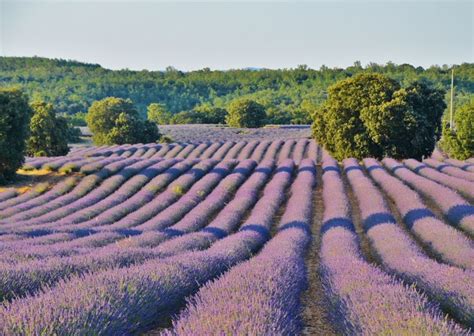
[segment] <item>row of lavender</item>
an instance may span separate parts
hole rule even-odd
[[[109,171],[117,173],[105,179],[101,185],[94,190],[94,195],[85,201],[80,197],[73,200],[70,207],[66,205],[72,198],[57,202],[57,193],[51,193],[45,201],[49,207],[39,216],[40,220],[31,222],[31,218],[38,218],[38,199],[31,198],[32,203],[19,209],[13,216],[20,214],[25,222],[10,223],[5,217],[5,230],[2,238],[7,244],[1,252],[6,271],[2,283],[6,300],[12,298],[7,295],[22,295],[36,292],[43,284],[53,285],[66,278],[74,274],[84,274],[90,272],[105,272],[112,267],[120,267],[127,268],[132,265],[145,264],[158,259],[162,261],[171,256],[193,250],[206,249],[214,243],[236,230],[242,218],[258,199],[258,192],[264,185],[270,175],[274,174],[277,182],[268,184],[253,211],[259,210],[254,217],[250,217],[242,227],[245,231],[256,232],[258,236],[268,237],[268,226],[278,206],[282,201],[285,186],[293,168],[293,163],[289,161],[284,162],[274,171],[272,162],[262,162],[258,167],[254,161],[230,162],[222,162],[219,167],[216,161],[168,160],[153,160],[144,164],[144,160],[128,159],[120,165],[114,162],[100,173],[91,175],[96,183],[100,183],[100,178]],[[472,269],[472,246],[466,236],[453,229],[449,234],[456,239],[453,244],[457,245],[446,246],[443,252],[443,241],[439,239],[444,232],[425,237],[441,257],[446,254],[446,262],[459,263],[458,267],[447,268],[441,275],[441,283],[436,284],[437,279],[418,270],[419,266],[431,259],[418,257],[420,265],[411,266],[412,275],[405,276],[409,281],[417,284],[422,283],[423,290],[433,297],[434,301],[447,301],[444,308],[459,320],[469,325],[472,321],[472,297],[468,296],[472,289],[469,285],[472,275],[469,271],[461,272],[463,268]],[[299,328],[295,306],[305,278],[303,273],[295,283],[279,282],[279,277],[272,278],[275,282],[263,283],[251,282],[243,287],[254,285],[254,290],[263,293],[274,293],[275,296],[261,295],[254,309],[262,312],[263,317],[252,321],[247,325],[240,323],[243,321],[223,320],[230,325],[222,326],[223,330],[233,330],[238,327],[237,331],[252,333],[252,330],[279,330],[261,328],[282,328],[286,326],[290,329],[281,329],[283,334]],[[304,210],[311,198],[311,178],[307,177],[304,181],[294,185],[294,190],[299,190],[290,199],[287,212],[299,205],[303,215],[298,215],[300,219],[288,220],[284,227],[296,229],[287,232],[295,232],[296,246],[289,245],[290,264],[298,269],[302,264],[302,252],[307,236],[305,225],[309,220],[308,210]],[[462,333],[463,331],[441,319],[437,311],[428,309],[429,305],[421,299],[412,300],[413,304],[426,308],[426,314],[413,317],[419,318],[421,324],[416,327],[401,324],[396,330],[426,331],[443,333],[450,329],[452,333]],[[375,198],[367,201],[360,199],[361,209],[365,203],[370,213],[365,221],[370,229],[379,225],[378,221],[384,220],[393,225],[391,217],[383,214],[387,212],[383,205],[378,208],[379,201]],[[147,207],[147,214],[143,216],[140,212],[147,204],[139,202],[143,195],[126,204],[139,211],[130,211],[122,204],[143,191],[151,192],[151,199],[164,196],[151,207]],[[411,174],[419,178],[418,186],[427,185],[431,187],[440,185],[411,172],[406,166],[396,165],[393,173],[404,174],[405,179]],[[209,314],[208,310],[223,293],[213,297],[212,292],[223,288],[217,285],[197,300],[208,301],[207,310],[197,307],[196,311]],[[413,229],[420,225],[419,236],[423,237],[422,222],[435,216],[407,216],[407,226],[410,222]],[[194,313],[186,320],[184,316],[182,324],[177,323],[175,333],[186,334],[185,327],[196,317],[198,322],[210,315],[199,316]],[[385,261],[389,272],[403,275],[411,269],[402,266],[398,272],[396,261],[391,261]],[[122,319],[117,327],[133,332],[147,328],[147,326],[127,326],[131,321]],[[252,259],[249,263],[255,267],[261,262],[265,264],[276,258],[272,253],[262,253],[265,257],[258,259]],[[463,201],[461,197],[451,191],[453,198],[451,202],[452,208],[461,205],[464,209],[469,209],[469,203]],[[190,192],[196,184],[192,184],[204,176],[212,176],[212,171],[218,180],[220,176],[227,176],[219,183],[210,178]],[[472,221],[464,214],[459,222],[454,219],[453,223],[466,231]],[[302,162],[299,176],[305,172],[311,172],[310,176],[314,179],[314,167],[312,163]],[[350,160],[346,165],[347,176],[355,172],[360,172],[362,168]],[[250,270],[242,273],[249,275],[239,280],[241,284],[246,284],[255,276],[249,276],[254,273]],[[291,269],[283,266],[279,271],[283,279],[294,279],[295,274],[289,273],[284,277],[283,271]],[[51,329],[40,329],[46,333],[52,330],[61,334],[61,329],[53,322]],[[234,306],[236,311],[250,307],[245,301]],[[401,252],[412,253],[408,258],[415,258],[414,250],[403,246]],[[275,304],[274,310],[271,305],[267,313],[259,308],[269,303]],[[453,247],[458,245],[465,248],[459,255],[455,254]],[[118,306],[119,311],[113,312],[128,315],[121,310],[137,308]],[[65,320],[64,312],[56,312],[58,320]],[[366,169],[373,173],[381,171],[388,175],[383,169],[370,168]],[[129,214],[135,214],[115,227],[114,225]],[[461,281],[457,284],[448,276],[452,273]],[[270,290],[274,287],[283,289],[284,284],[291,287],[284,291]],[[167,199],[168,203],[161,209],[153,209]],[[97,224],[94,219],[108,210],[109,214],[100,218]],[[278,240],[273,251],[279,247],[286,240]],[[101,333],[100,329],[87,329],[86,332]],[[111,333],[120,329],[105,329],[102,333]],[[97,312],[93,310],[86,318],[96,317]],[[208,224],[208,219],[217,213],[215,220]],[[255,313],[249,314],[244,310],[244,316],[259,316]],[[301,247],[297,255],[292,255],[297,246]],[[158,182],[160,176],[167,176],[164,182]],[[38,320],[32,319],[29,326],[35,325]],[[76,208],[85,210],[83,212],[73,213]],[[31,244],[38,245],[38,248],[28,249]],[[385,165],[390,166],[391,160],[386,160]],[[33,216],[31,212],[27,216],[29,210],[37,211]],[[73,216],[61,223],[59,222],[68,216]],[[52,295],[43,299],[48,300],[56,296]],[[427,270],[433,267],[432,263],[427,265]],[[277,204],[269,209],[267,204]],[[206,183],[214,183],[214,189]],[[33,237],[28,240],[25,245],[25,237]],[[12,284],[16,284],[16,288],[8,288]],[[95,290],[103,290],[102,284]],[[309,188],[309,194],[304,192],[305,188]],[[435,282],[434,289],[428,286]],[[234,168],[232,173],[224,171]],[[247,235],[241,234],[240,238],[244,239]],[[146,324],[148,320],[144,319],[140,322]],[[91,324],[86,324],[83,328],[89,328]],[[212,328],[216,324],[210,324],[207,328]],[[78,324],[72,324],[72,331]],[[439,225],[447,226],[439,220]],[[169,317],[169,312],[165,310],[165,315]],[[387,324],[382,320],[381,327]],[[356,183],[353,187],[357,194]],[[446,192],[452,189],[444,187]],[[129,231],[120,231],[127,227]],[[91,304],[88,300],[82,304]],[[278,312],[272,316],[269,312]],[[441,326],[435,328],[434,323]],[[171,182],[181,179],[178,183]],[[281,258],[286,258],[284,252]],[[436,271],[442,270],[442,265]],[[14,329],[8,329],[12,334]],[[384,216],[378,217],[379,212]],[[227,295],[232,296],[231,290]],[[87,216],[93,220],[86,220]],[[96,328],[110,328],[102,326]],[[365,189],[371,186],[364,185]],[[401,302],[407,298],[402,297]],[[241,242],[236,242],[240,247]],[[332,169],[326,169],[326,173]],[[377,246],[374,238],[374,246]],[[79,319],[79,323],[85,322]],[[268,280],[264,277],[262,281]],[[375,217],[371,212],[375,212]],[[464,223],[464,227],[459,224]],[[437,240],[440,244],[436,245]]]
[[[191,335],[230,334],[295,334],[301,331],[299,298],[305,287],[306,276],[303,256],[309,243],[313,188],[315,181],[315,169],[313,161],[305,161],[300,165],[285,212],[278,227],[279,231],[268,243],[270,226],[277,210],[285,198],[285,190],[290,182],[294,164],[288,160],[273,171],[273,163],[267,162],[259,165],[220,213],[229,212],[194,234],[184,235],[173,246],[168,244],[168,251],[180,251],[169,254],[160,254],[160,249],[129,250],[124,259],[143,255],[119,269],[112,268],[122,248],[96,250],[88,257],[76,257],[76,261],[83,260],[83,265],[104,265],[80,276],[75,276],[35,295],[13,300],[2,309],[2,331],[7,334],[127,334],[139,332],[167,323],[170,315],[182,306],[184,298],[196,293],[170,329],[163,334]],[[466,330],[442,317],[441,311],[429,303],[426,297],[375,267],[365,263],[358,250],[353,225],[348,214],[348,205],[337,165],[327,157],[324,162],[324,187],[325,217],[322,229],[322,278],[327,285],[328,295],[336,297],[333,315],[335,322],[348,334],[377,334],[385,332],[419,334],[467,334]],[[251,199],[250,204],[258,199],[257,193],[273,173],[273,178],[266,186],[250,215],[240,226],[226,231],[219,224],[236,213],[243,214],[247,207],[241,205]],[[370,203],[374,199],[362,200],[367,195],[362,192],[360,201],[362,212],[368,203],[372,211],[378,211]],[[346,164],[347,175],[359,171],[359,167],[349,160]],[[247,262],[233,266],[249,257],[264,245],[263,251]],[[224,272],[223,276],[199,289],[200,285]],[[74,264],[73,259],[62,260],[64,269]],[[371,183],[366,177],[360,176],[364,183]],[[53,270],[47,270],[46,275],[56,274]],[[256,165],[247,160],[248,168]],[[31,264],[22,271],[32,270]],[[354,189],[359,196],[355,182]]]
[[[89,166],[105,158],[136,158],[153,159],[160,158],[169,159],[173,158],[186,159],[206,159],[227,160],[236,159],[240,160],[251,159],[258,162],[271,159],[281,162],[286,159],[292,159],[298,163],[305,158],[314,158],[317,151],[317,146],[314,140],[301,139],[297,140],[277,140],[273,141],[265,140],[261,141],[257,140],[252,141],[203,143],[146,144],[97,147],[93,147],[78,149],[63,157],[53,157],[27,158],[24,170],[43,169],[65,172],[84,170],[89,170]]]

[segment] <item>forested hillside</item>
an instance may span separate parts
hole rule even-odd
[[[371,64],[363,68],[357,61],[353,66],[343,69],[331,69],[323,66],[318,71],[303,66],[293,69],[274,70],[260,69],[217,71],[206,69],[189,72],[183,72],[170,67],[163,71],[154,71],[108,70],[97,64],[89,64],[71,61],[32,57],[0,57],[0,86],[21,85],[32,100],[40,99],[53,103],[58,111],[70,114],[86,111],[93,101],[112,96],[131,99],[144,116],[149,103],[163,103],[173,113],[192,110],[202,104],[224,107],[233,99],[244,96],[253,99],[265,106],[269,123],[308,123],[308,113],[325,99],[327,87],[339,80],[364,71],[370,71],[383,73],[399,81],[403,86],[417,79],[428,80],[439,88],[449,89],[451,70],[446,66],[433,66],[427,69],[406,64],[398,65],[391,63],[384,65]],[[456,67],[455,73],[456,91],[456,102],[461,103],[466,100],[468,94],[474,94],[474,64],[465,63]]]

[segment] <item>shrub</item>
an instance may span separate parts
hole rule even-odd
[[[148,106],[147,111],[147,118],[152,122],[163,125],[164,124],[169,124],[170,120],[172,116],[170,112],[167,110],[165,104],[153,103]]]
[[[141,120],[137,111],[130,100],[126,100],[121,98],[109,97],[98,101],[94,102],[89,109],[86,119],[89,128],[93,134],[93,140],[95,144],[100,145],[108,144],[143,143],[154,142],[158,140],[160,136],[158,129],[155,124],[149,121],[145,121]]]
[[[228,114],[226,118],[226,122],[229,126],[233,127],[237,127],[256,128],[263,126],[266,118],[266,115],[264,107],[258,103],[249,99],[238,99],[231,102],[228,108]]]
[[[69,127],[66,120],[62,117],[57,117],[52,104],[39,101],[31,104],[33,115],[30,122],[30,136],[27,141],[27,147],[26,151],[29,156],[57,156],[66,155],[69,150],[67,143],[69,134]]]
[[[441,119],[442,113],[446,106],[443,99],[443,92],[439,90],[430,88],[426,83],[416,82],[405,88],[401,88],[397,82],[380,74],[361,74],[351,78],[345,79],[328,88],[329,98],[314,114],[313,131],[314,138],[339,160],[349,157],[361,159],[368,156],[378,158],[389,156],[400,159],[410,157],[420,159],[424,156],[430,155],[441,134]]]
[[[455,127],[452,131],[446,121],[443,125],[443,129],[442,138],[440,142],[441,148],[449,154],[449,156],[460,160],[464,160],[474,156],[474,96],[469,102],[461,106],[456,112],[454,116],[454,123]]]
[[[28,127],[32,112],[28,103],[28,99],[24,93],[19,89],[13,88],[0,88],[0,181],[10,179],[14,176],[15,172],[24,163],[25,140],[27,139],[29,131]]]

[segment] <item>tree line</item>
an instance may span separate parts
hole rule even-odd
[[[140,115],[144,118],[150,104],[155,103],[162,105],[169,115],[165,123],[214,123],[222,120],[222,114],[231,102],[238,98],[250,99],[264,106],[266,113],[265,124],[311,124],[311,112],[327,99],[328,87],[340,80],[352,77],[360,73],[370,72],[383,74],[405,86],[417,80],[432,83],[436,89],[449,89],[451,69],[447,66],[417,67],[407,64],[396,65],[390,62],[384,65],[371,63],[364,67],[358,62],[344,69],[323,66],[317,70],[302,65],[292,69],[268,70],[270,69],[217,71],[206,68],[198,71],[184,72],[170,67],[163,71],[107,70],[96,64],[89,64],[72,61],[32,57],[0,57],[0,85],[20,85],[33,100],[40,100],[53,104],[58,112],[70,116],[74,122],[84,122],[85,114],[93,102],[110,96],[126,99],[131,99]],[[456,101],[461,104],[466,102],[469,95],[474,93],[474,64],[465,63],[455,67],[456,75]]]

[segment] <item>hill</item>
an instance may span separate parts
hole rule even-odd
[[[33,100],[38,98],[54,103],[58,111],[70,114],[85,112],[92,102],[108,96],[113,96],[132,99],[143,115],[147,105],[154,102],[163,103],[173,113],[191,110],[198,105],[206,103],[216,106],[225,106],[230,100],[244,96],[254,99],[265,106],[271,123],[307,123],[308,111],[325,99],[327,87],[337,81],[364,71],[380,72],[405,84],[418,79],[430,81],[437,87],[449,89],[451,72],[449,66],[433,66],[427,69],[406,64],[398,65],[391,63],[384,65],[373,64],[363,67],[357,61],[352,67],[331,69],[324,66],[315,71],[303,65],[293,69],[282,69],[278,70],[260,69],[227,70],[227,71],[205,69],[189,72],[183,72],[169,66],[165,71],[152,71],[112,70],[106,69],[97,64],[88,64],[75,61],[34,57],[0,57],[0,86],[21,85]],[[462,102],[468,94],[474,94],[474,63],[464,63],[456,67],[456,93],[458,102]]]

